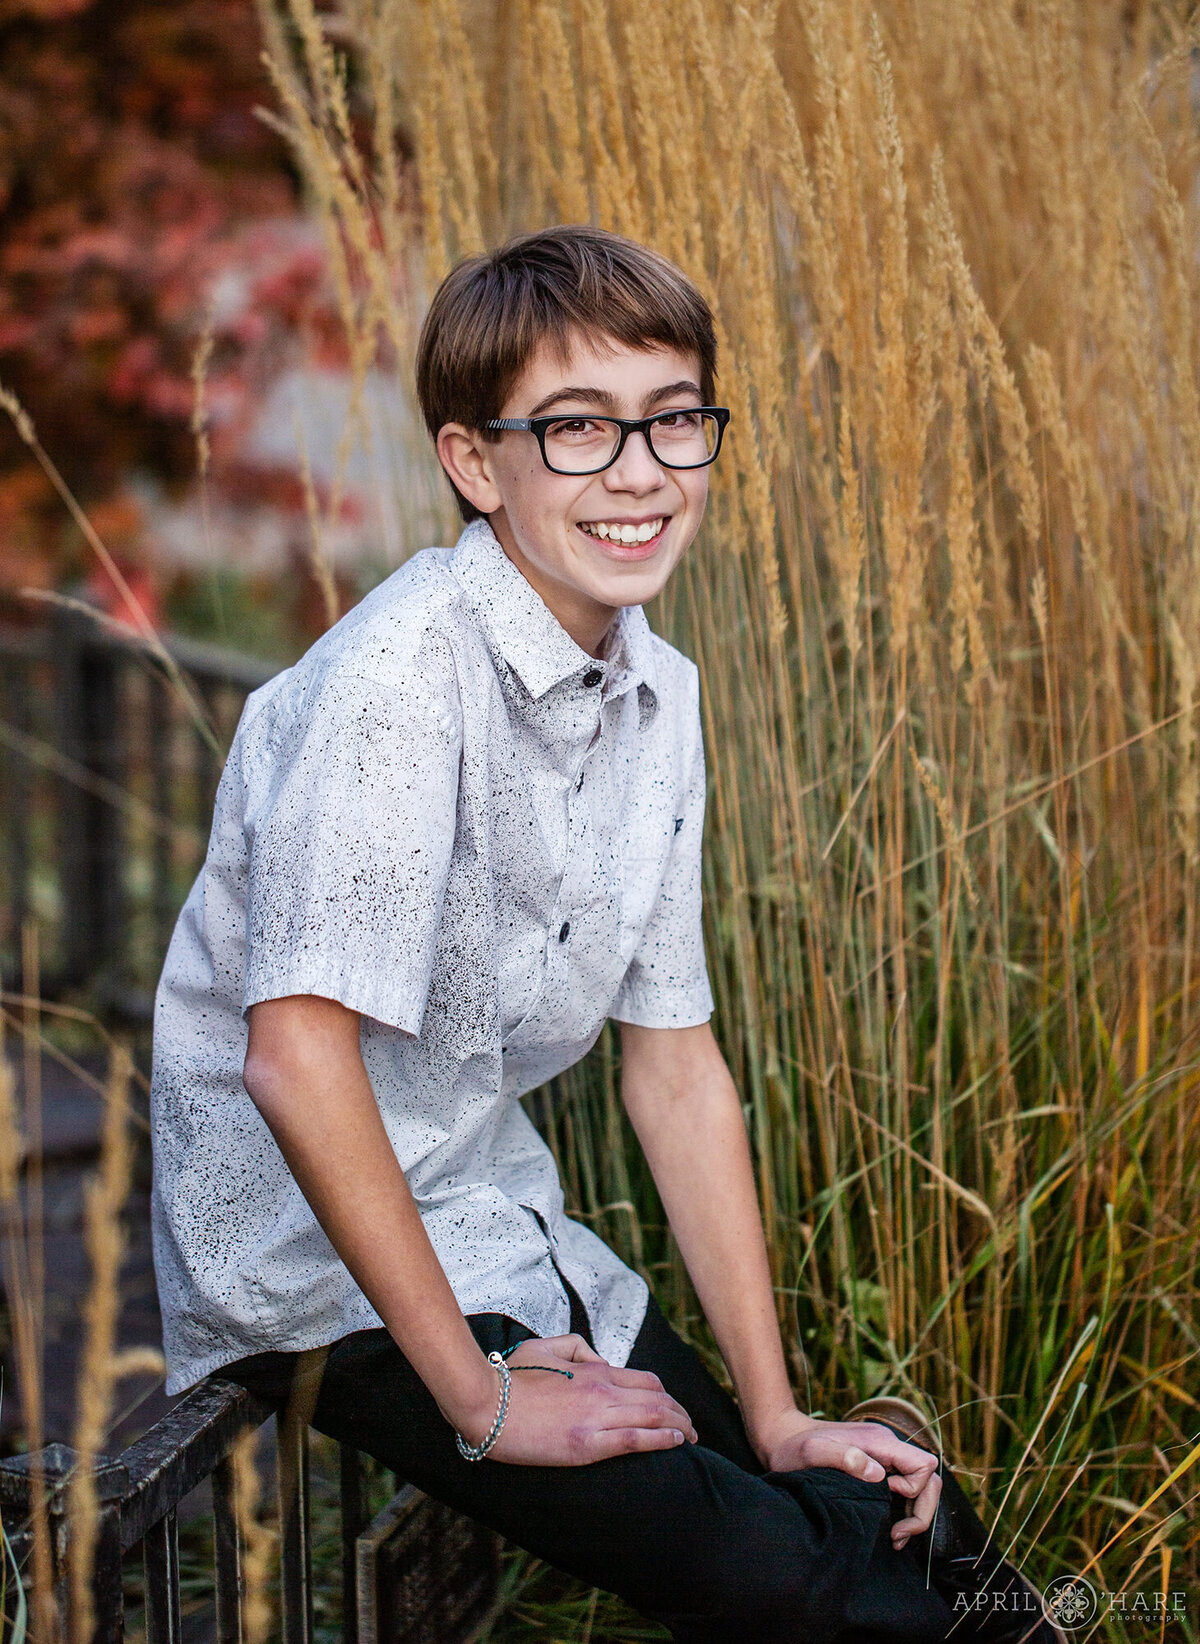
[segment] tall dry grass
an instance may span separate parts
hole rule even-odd
[[[24,1112],[19,1111],[15,1075],[7,1053],[8,1013],[0,1013],[0,1209],[6,1314],[12,1345],[11,1355],[21,1404],[28,1451],[42,1449],[44,1408],[41,1351],[44,1287],[41,1233],[42,1205],[40,1161],[41,1099],[36,977],[38,952],[36,929],[30,924],[23,933],[23,1009],[15,1024],[20,1030],[24,1079]],[[30,1590],[28,1613],[38,1636],[50,1638],[55,1618],[52,1553],[48,1515],[48,1486],[44,1471],[35,1465],[30,1470],[31,1555],[26,1579]]]
[[[44,1438],[45,1314],[44,1226],[41,1091],[42,1057],[52,1055],[104,1104],[98,1162],[84,1189],[82,1232],[91,1277],[82,1308],[74,1439],[75,1462],[65,1477],[49,1478],[36,1464],[31,1467],[27,1529],[31,1546],[24,1565],[12,1564],[14,1576],[30,1591],[27,1607],[19,1594],[0,1607],[0,1634],[19,1644],[87,1644],[96,1626],[91,1582],[95,1571],[100,1521],[94,1467],[103,1460],[113,1426],[122,1414],[116,1395],[124,1378],[144,1372],[160,1378],[165,1364],[157,1346],[120,1347],[121,1275],[127,1244],[125,1217],[133,1183],[136,1127],[147,1128],[131,1104],[132,1085],[147,1086],[124,1039],[109,1035],[95,1017],[79,1007],[48,1003],[40,997],[37,926],[31,919],[22,930],[23,992],[0,996],[0,1245],[3,1253],[4,1307],[11,1338],[11,1358],[21,1414],[21,1440],[28,1453],[40,1452]],[[108,1077],[99,1081],[60,1048],[46,1032],[46,1016],[89,1028],[108,1045]],[[63,1492],[70,1535],[66,1551],[52,1548],[56,1492]],[[24,1078],[20,1101],[5,1035],[14,1027],[20,1034]]]
[[[702,533],[655,617],[700,662],[711,776],[706,856],[707,932],[719,1032],[746,1099],[780,1305],[804,1398],[830,1412],[877,1386],[918,1394],[939,1412],[944,1439],[1029,1547],[1035,1575],[1085,1567],[1099,1586],[1196,1579],[1197,1314],[1200,775],[1200,586],[1195,489],[1200,469],[1197,81],[1186,7],[1093,0],[903,0],[650,6],[610,0],[344,0],[318,17],[309,0],[261,1],[278,111],[325,226],[357,382],[379,361],[409,378],[415,327],[430,289],[456,258],[548,221],[591,220],[653,243],[691,272],[715,305],[721,341],[720,396],[735,414]],[[689,1314],[688,1290],[620,1115],[610,1047],[568,1083],[556,1135],[575,1202]],[[397,123],[415,138],[415,166],[397,160]],[[429,497],[429,464],[413,475],[414,499]],[[422,500],[409,548],[429,542]]]

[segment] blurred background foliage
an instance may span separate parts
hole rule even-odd
[[[271,95],[253,0],[145,4],[135,0],[11,0],[0,12],[0,377],[19,398],[147,610],[173,626],[285,657],[318,632],[322,608],[296,543],[305,508],[296,453],[253,443],[272,390],[302,360],[308,370],[337,374],[347,356],[326,289],[325,260],[288,147],[255,112]],[[20,616],[19,589],[82,584],[90,600],[119,614],[120,599],[63,514],[60,501],[11,429],[0,429],[0,590],[9,619]],[[204,338],[210,496],[208,541],[198,516],[195,365]],[[271,541],[257,571],[240,552],[249,520],[268,521]],[[302,571],[286,599],[280,569],[293,563]]]

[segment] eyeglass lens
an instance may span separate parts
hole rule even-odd
[[[620,428],[614,423],[598,418],[573,417],[559,420],[549,425],[545,432],[545,455],[550,466],[563,472],[582,473],[599,470],[611,462],[620,438]],[[717,448],[720,432],[717,418],[710,413],[683,410],[664,413],[650,424],[648,438],[654,456],[666,466],[681,467],[701,466],[710,461]]]

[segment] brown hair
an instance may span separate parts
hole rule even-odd
[[[434,440],[442,426],[453,421],[475,430],[499,415],[512,385],[545,339],[566,357],[573,332],[608,337],[633,349],[659,344],[699,355],[701,396],[711,404],[715,393],[716,341],[712,310],[692,282],[667,258],[634,240],[589,225],[562,225],[514,237],[495,251],[468,258],[456,266],[437,289],[422,327],[416,357],[417,393],[426,424]],[[464,521],[479,517],[479,511],[452,485]]]

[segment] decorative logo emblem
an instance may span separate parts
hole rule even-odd
[[[1064,1629],[1074,1630],[1086,1625],[1095,1618],[1100,1605],[1095,1590],[1084,1577],[1067,1575],[1056,1578],[1048,1584],[1043,1593],[1045,1603],[1054,1620]]]

